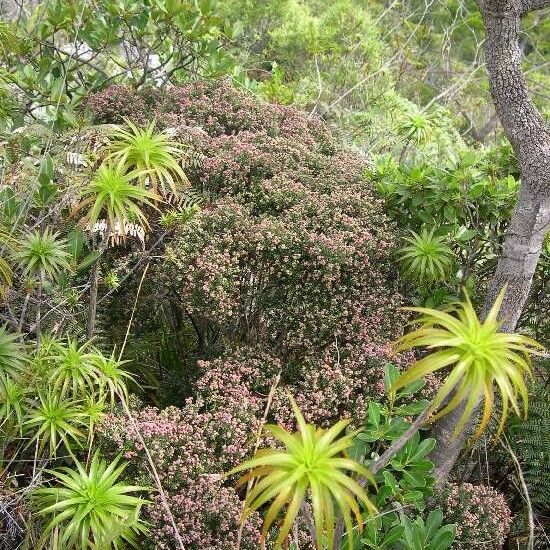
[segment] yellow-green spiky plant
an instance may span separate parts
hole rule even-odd
[[[455,304],[448,312],[425,308],[405,308],[422,315],[410,323],[421,327],[399,338],[395,347],[399,351],[425,346],[430,353],[415,363],[392,385],[395,391],[426,375],[447,367],[453,367],[430,406],[433,420],[440,418],[464,403],[464,410],[455,428],[455,436],[463,429],[479,402],[483,400],[483,414],[474,438],[478,437],[487,428],[495,403],[495,384],[498,389],[502,403],[502,411],[497,434],[501,432],[507,417],[510,405],[517,415],[521,415],[519,401],[527,414],[528,394],[524,377],[532,375],[530,356],[543,348],[535,340],[520,334],[499,332],[502,323],[497,318],[506,292],[503,288],[483,322],[479,319],[468,297],[461,303]],[[449,401],[441,408],[449,396]]]
[[[425,227],[420,234],[410,231],[410,235],[404,239],[407,244],[400,251],[400,259],[404,265],[406,273],[412,278],[417,280],[421,283],[427,282],[427,283],[445,280],[453,263],[454,256],[453,252],[445,242],[445,237],[435,235],[435,229],[428,231]]]
[[[353,548],[352,533],[353,527],[352,512],[361,530],[363,521],[358,501],[371,513],[375,512],[375,508],[361,484],[345,472],[356,473],[366,481],[374,483],[374,479],[368,470],[345,454],[359,430],[340,435],[350,421],[342,420],[329,429],[321,429],[307,423],[290,393],[289,397],[298,425],[298,431],[292,434],[280,426],[270,425],[265,426],[266,432],[286,447],[280,450],[266,449],[259,450],[253,458],[241,464],[226,475],[230,475],[246,470],[252,470],[239,480],[239,486],[252,480],[254,483],[246,497],[242,518],[243,523],[251,513],[272,501],[265,515],[262,534],[264,540],[282,509],[286,506],[286,513],[280,527],[275,548],[280,548],[288,536],[294,522],[309,491],[313,513],[318,550],[326,547],[322,541],[326,540],[330,549],[334,538],[336,516],[335,511],[339,509],[343,517],[348,534],[349,548]]]
[[[102,215],[106,216],[111,232],[118,224],[121,233],[125,235],[126,222],[134,220],[144,228],[150,227],[147,217],[141,207],[146,206],[156,208],[155,203],[160,200],[159,196],[133,183],[142,174],[138,171],[127,172],[123,163],[113,164],[105,161],[97,170],[90,182],[81,189],[80,194],[81,200],[75,209],[74,214],[83,209],[87,210],[83,220],[93,230],[94,225]]]
[[[153,193],[160,194],[166,198],[168,194],[166,183],[175,197],[179,196],[182,187],[189,187],[189,182],[180,164],[180,160],[185,152],[185,146],[177,141],[172,140],[168,134],[155,129],[155,121],[151,122],[146,128],[142,129],[126,119],[127,128],[118,127],[114,130],[108,159],[117,162],[121,162],[129,170],[135,170],[140,173],[139,181],[143,183],[147,177],[150,178]]]

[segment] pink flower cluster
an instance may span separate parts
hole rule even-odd
[[[167,252],[166,276],[172,281],[178,281],[181,299],[191,314],[206,319],[231,339],[253,344],[261,342],[277,349],[301,354],[324,347],[342,334],[355,332],[357,322],[368,328],[371,341],[387,340],[396,335],[401,316],[386,314],[397,309],[400,299],[391,280],[392,267],[389,258],[392,242],[384,233],[383,218],[377,226],[370,196],[362,194],[360,186],[351,186],[340,193],[323,194],[310,192],[279,216],[256,216],[252,207],[240,204],[231,198],[222,199],[183,228]],[[280,187],[271,202],[272,208],[280,201],[283,191]],[[292,201],[295,186],[282,200]]]
[[[127,85],[121,84],[114,84],[92,95],[85,101],[84,106],[91,111],[96,123],[113,123],[118,124],[123,123],[124,118],[128,118],[137,123],[142,123],[146,121],[147,108],[145,100],[134,89]]]
[[[503,548],[512,520],[511,511],[503,495],[491,487],[483,485],[475,485],[468,483],[458,484],[450,483],[437,497],[437,501],[444,513],[446,523],[454,523],[456,527],[456,538],[453,548],[462,549],[475,549],[484,548],[497,550]]]
[[[245,131],[252,132],[264,131],[275,137],[279,135],[294,135],[309,144],[312,148],[319,147],[328,152],[334,147],[334,141],[327,126],[315,118],[309,118],[299,111],[291,107],[267,104],[259,101],[251,95],[232,86],[229,80],[218,82],[207,81],[193,83],[185,86],[168,88],[164,98],[156,107],[160,118],[166,118],[170,126],[184,125],[200,127],[211,136],[232,135]]]
[[[196,394],[208,411],[237,411],[244,407],[260,420],[267,404],[267,397],[278,373],[280,373],[280,379],[269,410],[268,421],[278,423],[293,429],[295,420],[285,391],[290,392],[295,398],[307,421],[320,426],[328,426],[343,418],[353,418],[354,424],[361,425],[364,421],[369,401],[375,398],[379,400],[384,398],[384,363],[391,359],[395,364],[406,364],[408,357],[394,355],[388,347],[367,341],[338,345],[336,341],[319,356],[312,355],[284,363],[254,348],[238,348],[220,358],[210,361],[202,361],[198,364],[203,372],[196,385]],[[255,429],[251,425],[250,434]]]
[[[222,474],[241,462],[245,456],[251,453],[259,423],[245,400],[239,403],[235,398],[228,407],[208,407],[199,402],[188,401],[183,408],[169,407],[163,410],[147,407],[133,412],[135,424],[119,413],[109,414],[97,429],[99,443],[105,453],[122,454],[129,464],[125,474],[145,485],[152,486],[144,451],[136,433],[138,429],[152,457],[172,512],[175,516],[179,532],[184,539],[186,548],[200,550],[207,548],[218,550],[234,548],[242,504],[234,488],[223,484]],[[144,518],[151,523],[147,543],[156,550],[176,548],[173,530],[158,496],[153,492],[148,498],[154,502],[144,507]],[[255,513],[245,525],[242,548],[252,550],[258,548],[260,517]]]
[[[163,485],[169,490],[178,489],[185,486],[188,480],[206,473],[220,474],[238,464],[251,449],[254,430],[258,423],[255,417],[255,411],[248,408],[248,402],[235,400],[231,408],[217,407],[206,408],[201,401],[188,400],[183,408],[168,407],[160,411],[153,407],[146,407],[135,412],[135,424],[153,456]],[[141,460],[131,463],[143,468],[143,449],[139,442],[134,425],[123,416],[116,414],[109,414],[100,425],[98,431],[102,445],[113,452],[122,453],[129,461],[139,456]]]
[[[235,550],[243,504],[234,490],[223,486],[220,480],[214,476],[202,476],[196,480],[189,482],[184,490],[172,493],[168,496],[168,503],[174,516],[179,533],[186,548],[190,550]],[[153,550],[169,550],[176,549],[173,528],[157,495],[153,503],[145,508],[144,519],[151,523],[150,533],[147,542]],[[253,513],[244,525],[240,547],[244,550],[257,550],[260,546],[261,519],[258,513]]]

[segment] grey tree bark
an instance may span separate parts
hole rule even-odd
[[[40,2],[40,0],[0,0],[0,20],[11,21],[16,20],[21,14],[21,13],[26,11],[28,13],[34,9]]]
[[[534,274],[542,249],[546,233],[550,227],[550,129],[530,98],[521,69],[521,55],[519,40],[521,18],[530,12],[550,6],[550,0],[478,0],[486,32],[485,53],[486,63],[492,97],[502,126],[518,158],[521,176],[521,185],[518,203],[512,216],[503,246],[503,250],[487,292],[482,316],[488,311],[501,288],[507,284],[507,290],[500,314],[503,331],[514,331],[528,297]],[[431,458],[434,462],[436,480],[439,485],[446,480],[473,428],[474,421],[456,438],[451,437],[462,410],[459,408],[439,421],[432,429],[438,444]]]

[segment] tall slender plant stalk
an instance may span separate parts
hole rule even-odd
[[[117,388],[116,392],[121,402],[123,410],[129,421],[137,437],[140,444],[144,450],[151,473],[163,507],[168,517],[174,533],[174,537],[179,550],[186,550],[174,517],[160,479],[153,458],[141,433],[138,425],[127,403],[126,396]],[[126,345],[128,336],[130,331],[142,286],[144,280],[149,266],[149,262],[144,269],[136,294],[136,296],[122,347],[119,356],[119,361],[122,356]]]
[[[110,224],[107,222],[107,227],[104,235],[99,245],[98,250],[102,254],[93,262],[90,274],[90,282],[89,303],[87,315],[87,326],[86,335],[88,340],[93,338],[95,330],[97,310],[97,303],[99,284],[99,278],[101,257],[108,244],[110,229]]]

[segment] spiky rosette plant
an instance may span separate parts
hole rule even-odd
[[[61,271],[70,269],[70,255],[67,249],[67,241],[59,236],[59,232],[54,232],[48,226],[43,232],[39,231],[29,232],[23,236],[14,256],[20,267],[24,275],[38,276],[42,279],[46,277],[53,278],[57,276]]]
[[[70,455],[74,456],[73,448],[80,448],[84,435],[79,428],[85,425],[85,415],[77,404],[73,401],[69,401],[51,390],[46,392],[40,392],[37,401],[31,408],[28,415],[28,419],[23,427],[30,437],[28,445],[30,446],[37,441],[37,451],[41,454],[48,446],[48,454],[49,458],[57,456],[58,447],[63,444]]]
[[[454,256],[453,252],[445,242],[445,237],[436,236],[433,229],[429,232],[425,227],[420,234],[410,230],[410,235],[404,239],[407,244],[400,250],[400,259],[404,265],[406,274],[417,280],[421,283],[426,281],[429,282],[445,280],[453,263]]]
[[[28,390],[25,386],[9,377],[0,377],[1,382],[0,387],[0,429],[4,436],[14,431],[20,436],[22,435],[26,405],[26,401],[25,397]]]
[[[19,342],[17,334],[8,332],[6,325],[0,325],[0,384],[8,377],[18,378],[24,369],[26,360],[25,350],[24,345]]]
[[[17,241],[13,238],[9,232],[2,227],[0,227],[0,291],[3,287],[7,287],[11,286],[13,277],[13,271],[10,262],[4,256],[12,255],[17,245]],[[0,118],[2,117],[1,108],[0,109]]]
[[[251,513],[272,501],[265,515],[262,534],[264,540],[282,510],[286,505],[286,512],[281,524],[276,542],[276,548],[280,548],[287,538],[301,507],[309,492],[315,526],[317,548],[322,549],[325,538],[331,548],[335,533],[336,509],[340,510],[348,533],[349,549],[353,548],[352,533],[353,529],[352,512],[361,530],[363,521],[359,503],[363,504],[369,512],[373,513],[375,508],[361,484],[346,472],[354,473],[374,484],[374,478],[366,468],[346,456],[345,451],[352,446],[354,438],[360,430],[340,435],[349,423],[349,419],[340,421],[327,430],[307,424],[294,399],[288,394],[298,425],[298,432],[292,433],[279,426],[269,424],[265,428],[266,432],[284,446],[283,450],[262,449],[251,459],[242,463],[226,475],[230,475],[247,470],[252,470],[238,481],[239,486],[252,480],[254,483],[246,496],[242,519],[243,523]]]
[[[136,535],[146,532],[146,526],[139,518],[140,509],[148,501],[133,495],[137,492],[144,491],[145,487],[126,485],[119,480],[127,464],[119,464],[119,457],[107,464],[96,452],[88,468],[75,460],[76,469],[64,467],[57,470],[45,470],[57,481],[56,485],[35,490],[33,496],[39,510],[38,514],[48,519],[38,548],[44,547],[49,536],[58,530],[58,548],[75,549],[75,550],[120,548],[126,543],[137,546]]]
[[[118,396],[128,400],[127,382],[137,383],[134,377],[122,367],[129,361],[117,360],[113,352],[108,358],[99,353],[95,358],[94,362],[98,375],[98,379],[101,391],[101,393],[105,392],[105,397],[108,398],[112,408]]]
[[[464,403],[464,410],[455,428],[455,435],[461,431],[479,403],[483,400],[483,414],[474,437],[478,437],[486,429],[495,406],[495,385],[499,392],[502,408],[497,434],[502,431],[511,405],[516,415],[521,416],[520,401],[525,415],[527,414],[528,396],[525,378],[532,375],[531,356],[543,349],[535,340],[520,334],[499,332],[502,322],[497,319],[507,289],[503,288],[483,322],[479,319],[467,295],[464,303],[458,303],[447,311],[424,308],[405,308],[422,315],[410,323],[421,326],[399,339],[395,347],[399,351],[425,346],[430,353],[418,361],[395,382],[392,389],[396,391],[427,375],[447,367],[453,367],[430,405],[434,420],[446,415]],[[440,409],[449,396],[449,401]]]
[[[126,120],[127,128],[117,127],[111,137],[112,141],[110,146],[111,152],[108,158],[116,162],[120,162],[130,170],[136,170],[142,174],[139,179],[143,184],[148,176],[151,181],[152,191],[167,197],[169,188],[173,195],[178,196],[181,188],[189,186],[188,180],[179,162],[185,151],[185,145],[171,139],[167,133],[156,131],[154,120],[144,129],[139,128],[130,121]]]
[[[81,190],[81,201],[76,208],[75,213],[83,209],[88,209],[83,220],[92,229],[102,214],[106,217],[111,231],[118,230],[121,234],[126,235],[126,224],[134,219],[140,226],[149,227],[147,218],[140,206],[149,206],[155,208],[155,202],[161,198],[157,195],[132,182],[141,175],[139,171],[128,172],[122,162],[117,163],[103,163],[99,168],[90,183]]]
[[[52,387],[62,396],[77,399],[93,393],[99,386],[99,374],[96,367],[96,359],[98,355],[88,341],[81,346],[75,339],[69,339],[66,345],[60,343],[56,344],[50,357],[52,365],[48,377]]]
[[[407,140],[415,142],[419,144],[426,142],[429,138],[433,131],[433,126],[431,118],[423,113],[419,112],[413,112],[405,115],[404,119],[401,123],[398,128],[399,133],[404,136]]]

